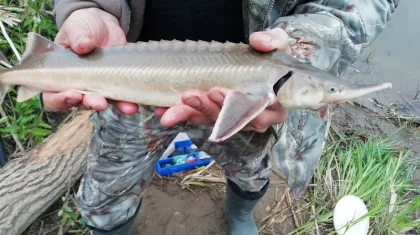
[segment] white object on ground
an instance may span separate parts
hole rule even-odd
[[[368,212],[367,208],[365,204],[359,197],[352,195],[346,195],[339,200],[335,207],[333,214],[333,220],[335,229],[338,234],[343,235],[367,235],[369,228],[369,217],[366,217],[362,220],[356,223],[353,222],[357,220]],[[351,226],[347,230],[347,225]]]
[[[181,141],[190,139],[186,133],[180,132],[172,141],[163,154],[161,155],[160,160],[167,158],[171,153],[175,151],[175,147],[174,143],[177,141]]]
[[[179,132],[178,134],[172,141],[164,152],[161,156],[159,160],[166,159],[171,154],[175,151],[175,147],[174,143],[178,141],[190,140],[189,136],[185,133],[183,132]],[[191,146],[191,148],[197,148],[197,146],[193,143]]]

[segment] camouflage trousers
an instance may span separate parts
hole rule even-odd
[[[244,191],[256,192],[261,190],[268,182],[271,171],[271,165],[269,159],[271,145],[276,149],[270,153],[277,164],[289,179],[292,189],[298,190],[306,185],[315,169],[323,144],[326,127],[325,123],[316,118],[308,118],[309,111],[304,118],[299,117],[303,112],[290,112],[288,121],[283,125],[276,126],[274,130],[278,133],[278,141],[274,143],[275,138],[272,132],[258,133],[250,131],[238,133],[222,143],[214,143],[207,140],[213,128],[207,126],[179,125],[171,128],[167,128],[160,125],[160,119],[154,115],[152,107],[139,106],[139,111],[134,115],[124,115],[111,105],[107,110],[93,113],[90,119],[94,127],[90,142],[90,152],[88,158],[88,168],[83,176],[76,198],[81,210],[82,217],[87,225],[104,230],[109,230],[125,222],[134,215],[144,192],[151,182],[155,164],[167,147],[179,132],[186,132],[197,147],[209,154],[224,170],[226,177],[235,183]],[[310,123],[301,123],[315,120]],[[303,150],[300,146],[306,146]]]

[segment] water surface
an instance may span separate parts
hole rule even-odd
[[[410,113],[420,117],[420,94],[418,100],[414,100],[416,94],[420,89],[420,15],[418,12],[420,5],[420,0],[411,0],[409,1],[401,1],[384,31],[379,36],[370,46],[366,48],[358,60],[352,65],[344,76],[348,80],[354,82],[365,82],[369,83],[380,82],[390,82],[394,85],[392,89],[366,96],[356,101],[372,109],[377,109],[368,98],[375,98],[380,102],[385,104],[396,103],[405,106]],[[367,57],[369,57],[369,62],[365,62]]]

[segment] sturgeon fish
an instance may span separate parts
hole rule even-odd
[[[216,86],[232,89],[226,96],[222,108],[209,139],[214,142],[221,142],[235,134],[267,107],[274,104],[290,109],[310,109],[318,112],[319,116],[324,119],[327,115],[327,106],[332,103],[338,103],[384,89],[393,87],[390,83],[363,85],[357,85],[346,82],[327,72],[301,62],[288,54],[275,50],[271,52],[258,52],[247,44],[227,42],[186,41],[170,40],[140,42],[97,48],[89,54],[79,55],[35,33],[29,33],[25,50],[19,65],[9,69],[0,69],[0,102],[2,102],[9,86],[20,85],[16,101],[23,102],[45,91],[58,92],[70,89],[76,90],[84,94],[98,94],[109,99],[125,101],[146,105],[169,107],[180,104],[182,93],[190,89],[206,91]]]

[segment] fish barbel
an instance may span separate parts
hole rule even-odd
[[[147,105],[167,107],[182,104],[181,97],[183,92],[192,89],[206,91],[217,86],[232,89],[226,95],[224,103],[209,140],[219,142],[228,138],[240,130],[268,106],[278,103],[283,107],[291,109],[309,109],[317,111],[321,118],[326,118],[328,104],[341,102],[391,87],[390,83],[366,85],[357,85],[346,82],[327,72],[298,61],[291,56],[280,51],[258,52],[246,44],[195,41],[157,41],[141,42],[97,48],[89,54],[79,55],[35,33],[29,33],[25,51],[19,65],[9,69],[0,69],[0,97],[2,102],[9,86],[19,85],[17,101],[21,102],[31,98],[45,91],[58,92],[70,89],[76,90],[84,94],[98,94],[109,99],[124,101]]]

